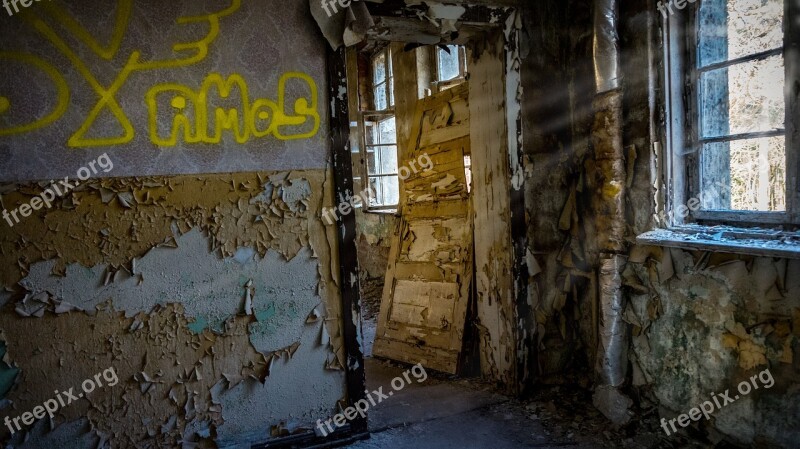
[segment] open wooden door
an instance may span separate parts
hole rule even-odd
[[[409,143],[398,165],[413,168],[426,153],[434,165],[431,170],[414,173],[404,183],[399,209],[401,216],[393,238],[373,353],[377,356],[414,364],[420,363],[425,367],[452,374],[456,373],[461,350],[472,279],[473,259],[473,229],[468,180],[465,170],[465,159],[470,153],[468,85],[463,84],[418,102]]]

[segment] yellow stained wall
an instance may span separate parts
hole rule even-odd
[[[340,372],[341,386],[337,399],[344,396],[343,374],[344,352],[341,330],[338,267],[334,226],[325,226],[320,218],[320,208],[333,204],[330,174],[322,170],[305,171],[92,180],[58,201],[51,210],[42,210],[12,228],[0,222],[0,280],[12,297],[0,310],[0,339],[7,345],[6,366],[21,370],[7,397],[13,408],[0,409],[0,416],[17,416],[54,397],[54,390],[74,387],[113,366],[121,380],[116,387],[102,389],[60,410],[57,422],[70,422],[86,416],[98,437],[107,438],[113,448],[147,444],[157,447],[174,447],[187,435],[204,447],[214,447],[217,426],[224,425],[226,410],[212,396],[214,386],[227,390],[243,382],[270,383],[271,368],[298,362],[318,367],[320,377],[327,372]],[[58,291],[44,299],[42,316],[23,317],[16,309],[22,304],[43,301],[28,294],[29,283],[21,283],[35,263],[55,261],[52,276],[64,276],[71,263],[88,268],[107,264],[106,283],[134,276],[139,284],[151,282],[159,273],[142,272],[135,265],[154,248],[175,248],[179,236],[200,229],[210,240],[209,252],[220,258],[233,257],[239,248],[253,248],[262,257],[271,250],[290,260],[306,248],[318,262],[320,307],[308,310],[287,326],[316,326],[329,355],[319,360],[293,360],[301,343],[269,353],[257,352],[248,336],[257,317],[232,309],[223,333],[189,331],[190,317],[186,316],[181,297],[167,298],[153,310],[141,310],[133,318],[117,311],[113,296],[95,310],[64,311],[66,304],[59,305]],[[41,193],[43,185],[6,186],[1,206],[11,209]],[[305,426],[334,409],[335,402],[326,404],[308,403],[308,416],[294,417]],[[265,422],[264,426],[273,426],[261,439],[286,434],[289,423]],[[261,397],[259,401],[274,402],[278,411],[284,398]],[[189,265],[173,267],[189,276],[197,268]],[[87,292],[100,287],[86,282]],[[2,427],[3,440],[7,440],[9,431]],[[195,430],[209,428],[207,437]]]

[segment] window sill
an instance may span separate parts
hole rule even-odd
[[[365,209],[364,208],[363,213],[369,214],[388,215],[396,215],[398,210],[394,209],[377,209],[379,210],[371,209]]]
[[[637,243],[642,245],[659,246],[691,250],[712,251],[748,255],[794,259],[800,259],[800,233],[757,229],[745,229],[722,226],[707,226],[689,225],[651,231],[638,236]]]

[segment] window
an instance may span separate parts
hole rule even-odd
[[[385,111],[394,108],[394,82],[391,52],[389,48],[387,48],[377,53],[372,59],[372,90],[375,111]]]
[[[439,92],[457,85],[466,80],[467,71],[466,54],[465,47],[458,45],[449,45],[445,46],[435,46],[433,53],[434,57],[433,66],[435,70],[435,81],[433,82],[434,92]]]
[[[679,217],[670,224],[699,224],[772,225],[797,223],[796,193],[792,187],[797,171],[797,143],[792,147],[787,130],[787,119],[794,120],[788,111],[792,102],[786,76],[796,77],[796,73],[786,68],[789,55],[784,21],[785,7],[783,0],[704,0],[692,9],[678,10],[667,19],[667,63],[669,143],[673,156],[671,160],[671,211],[683,204],[690,210],[684,221]]]
[[[369,82],[369,93],[372,97],[367,103],[371,107],[361,111],[359,124],[363,138],[362,146],[364,150],[362,154],[364,161],[369,188],[374,192],[366,209],[375,211],[382,210],[393,210],[399,203],[398,155],[396,123],[394,112],[395,101],[394,92],[394,81],[391,49],[386,47],[374,54],[370,59]]]
[[[371,199],[370,209],[394,208],[399,202],[399,188],[396,133],[395,117],[388,115],[371,115],[365,116],[364,123],[365,147],[367,159],[366,164],[369,169],[369,187],[375,194]]]

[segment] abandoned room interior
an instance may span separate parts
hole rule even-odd
[[[0,443],[5,448],[556,448],[800,448],[800,0],[173,0],[1,0],[0,31]]]

